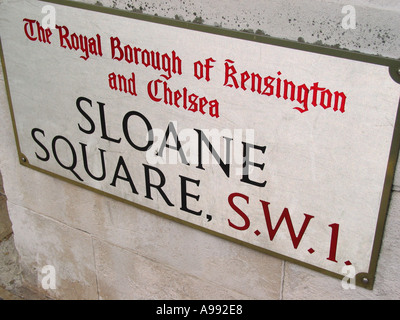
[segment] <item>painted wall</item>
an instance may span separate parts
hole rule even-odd
[[[80,188],[19,165],[2,73],[0,79],[0,169],[9,214],[13,227],[15,244],[18,251],[25,285],[58,299],[400,299],[400,270],[398,266],[400,254],[400,173],[396,174],[374,288],[372,291],[360,288],[346,290],[342,288],[341,281],[196,230]],[[251,1],[225,0],[217,1],[205,0],[165,1],[101,0],[84,2],[154,15],[268,35],[275,37],[326,45],[399,59],[400,55],[400,3],[396,0],[389,1],[377,0],[362,1],[358,0],[285,0]],[[42,289],[42,267],[52,264],[56,273],[56,289]],[[356,11],[356,29],[345,29],[342,25],[344,5],[353,5]]]

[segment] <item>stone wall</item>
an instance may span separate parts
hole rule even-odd
[[[12,233],[11,222],[8,215],[7,206],[7,199],[4,192],[2,176],[0,171],[0,241],[1,241],[6,238]]]
[[[400,270],[397,265],[400,257],[400,174],[396,174],[374,287],[372,291],[360,288],[344,291],[339,280],[213,236],[141,210],[24,167],[19,164],[2,73],[0,79],[0,169],[5,189],[0,191],[1,209],[7,205],[13,228],[15,245],[19,253],[24,285],[57,299],[328,299],[400,299]],[[143,1],[125,0],[84,1],[84,2],[131,11],[257,33],[292,40],[331,46],[399,59],[400,55],[400,3],[396,0],[389,1],[377,0],[285,0],[251,1],[227,0]],[[356,10],[356,29],[344,29],[341,24],[344,16],[341,9],[346,5],[353,5]],[[42,268],[47,265],[53,266],[56,273],[56,289],[42,289]],[[0,234],[9,224],[3,208],[0,214]]]

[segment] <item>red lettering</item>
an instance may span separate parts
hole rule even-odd
[[[257,93],[261,94],[261,89],[262,77],[258,74],[252,73],[251,76],[251,91],[253,92],[257,91]],[[257,79],[257,83],[256,85],[256,81]]]
[[[239,86],[237,80],[234,76],[237,72],[234,66],[232,65],[227,64],[230,63],[234,63],[234,61],[228,59],[224,60],[226,61],[224,65],[225,65],[225,79],[224,86],[233,87],[233,86],[237,89]],[[228,83],[229,81],[229,79],[231,79],[233,83],[233,84]]]
[[[243,219],[244,223],[243,226],[238,226],[234,224],[228,219],[229,226],[233,228],[239,230],[243,230],[241,231],[248,229],[250,225],[250,221],[248,217],[242,210],[237,207],[233,201],[233,199],[236,197],[244,198],[247,204],[249,203],[249,199],[246,195],[238,193],[233,193],[229,195],[228,200],[229,204],[235,212],[239,214],[239,216]]]
[[[174,105],[179,108],[180,107],[178,103],[179,99],[183,96],[182,95],[179,90],[178,90],[174,92]]]
[[[250,76],[248,72],[246,71],[242,73],[241,74],[241,87],[243,90],[247,90],[247,88],[245,86],[245,82],[250,79]]]
[[[24,26],[25,35],[32,41],[36,41],[37,37],[34,37],[33,25],[36,21],[37,20],[33,20],[27,19],[26,18],[22,20],[25,22],[26,22]],[[28,28],[29,26],[29,30]]]
[[[204,107],[208,104],[208,100],[204,97],[201,97],[199,100],[199,111],[203,114],[205,114]]]
[[[284,92],[283,97],[286,101],[288,99],[288,95],[289,87],[290,85],[290,100],[293,101],[295,100],[295,86],[293,82],[291,81],[287,81],[285,78],[284,83]]]
[[[281,224],[285,220],[287,225],[292,242],[295,249],[297,249],[298,246],[310,221],[314,216],[309,215],[304,213],[305,219],[301,228],[301,229],[296,237],[289,211],[285,207],[274,229],[272,226],[270,214],[268,205],[271,203],[260,200],[262,204],[265,218],[269,235],[271,241],[273,240]]]
[[[330,256],[326,259],[334,262],[337,262],[336,258],[336,254],[338,238],[339,228],[339,224],[335,223],[328,226],[332,228],[331,238],[331,242],[329,255]]]
[[[190,94],[189,96],[189,100],[190,104],[188,111],[189,110],[193,112],[197,112],[198,110],[198,106],[197,102],[198,96],[194,94]]]
[[[79,49],[80,48],[79,43],[79,38],[74,32],[71,36],[72,47],[75,51]]]
[[[297,101],[304,106],[302,107],[304,108],[296,107],[294,108],[302,113],[306,111],[308,111],[308,96],[309,90],[305,84],[304,84],[300,86],[299,85],[297,92]]]
[[[264,85],[265,87],[262,93],[262,95],[272,96],[270,95],[272,95],[274,91],[274,86],[273,88],[272,82],[276,79],[274,78],[269,76],[264,78]]]
[[[210,111],[210,116],[213,117],[218,118],[219,116],[219,102],[215,99],[210,101],[209,102],[210,108],[209,113]]]
[[[102,56],[101,39],[99,34],[96,35],[96,38],[93,37],[89,38],[83,35],[75,33],[70,34],[69,29],[65,26],[60,26],[56,25],[56,27],[59,31],[60,46],[64,48],[73,49],[76,51],[81,50],[84,54],[79,57],[85,60],[85,61],[89,58],[90,54]]]
[[[296,102],[301,105],[292,107],[301,113],[308,111],[308,104],[311,103],[314,107],[319,106],[324,109],[328,109],[332,107],[334,111],[345,112],[346,95],[342,92],[335,91],[333,94],[329,89],[319,86],[319,82],[315,82],[309,88],[306,84],[298,85],[294,82],[287,79],[281,79],[282,72],[278,71],[276,77],[268,76],[262,77],[259,73],[250,72],[246,70],[238,74],[238,72],[234,65],[235,61],[227,59],[225,61],[224,87],[225,86],[246,91],[250,88],[252,92],[267,96],[273,96],[278,99],[282,99]]]
[[[123,52],[120,46],[121,43],[118,37],[112,37],[110,38],[111,44],[111,49],[112,59],[114,59],[120,61],[121,61],[124,56]],[[119,56],[117,57],[115,53],[116,53],[116,50],[118,50]]]
[[[205,97],[201,97],[194,93],[188,93],[188,89],[185,87],[181,89],[176,90],[172,90],[168,85],[169,84],[165,81],[157,80],[148,81],[147,88],[148,95],[152,101],[158,102],[162,101],[166,105],[175,106],[178,108],[182,107],[183,109],[192,111],[194,113],[199,111],[203,115],[207,113],[207,106],[209,106],[208,113],[211,117],[219,118],[219,104],[217,100],[209,100]],[[109,79],[110,84],[110,88],[115,89],[116,85]]]
[[[346,96],[343,92],[337,92],[339,91],[334,92],[334,94],[335,99],[334,102],[334,106],[333,110],[336,111],[338,110],[339,102],[339,97],[340,99],[340,105],[339,110],[343,113],[345,112],[345,108]]]
[[[324,109],[330,108],[331,107],[332,93],[327,89],[321,93],[320,104]]]
[[[99,56],[102,56],[103,55],[102,52],[101,39],[99,34],[96,35],[96,36],[98,47],[98,52]],[[97,54],[96,50],[95,49],[95,45],[93,51],[90,52],[93,54]],[[92,37],[89,41],[89,44],[92,39]]]
[[[61,47],[66,48],[72,49],[71,43],[70,42],[68,38],[69,34],[69,31],[67,27],[65,26],[60,26],[56,25],[56,27],[59,31],[60,45]],[[65,46],[64,42],[65,40],[66,44]]]
[[[317,97],[318,91],[322,91],[326,89],[318,86],[318,82],[316,82],[312,85],[314,86],[311,86],[310,91],[313,91],[312,100],[312,102],[311,102],[314,107],[317,106]]]
[[[172,72],[174,73],[178,73],[180,76],[182,73],[182,62],[178,55],[177,57],[175,50],[174,52],[174,49],[172,52]]]
[[[149,97],[154,101],[158,102],[162,100],[162,98],[160,98],[156,97],[158,93],[158,83],[160,83],[163,81],[159,80],[151,81],[150,81],[147,86],[147,89]],[[154,90],[152,90],[152,85],[154,88]],[[153,85],[154,82],[154,87]]]
[[[163,83],[164,91],[164,102],[165,104],[169,104],[171,105],[173,104],[172,97],[172,92],[167,85],[167,82],[165,82]]]
[[[38,21],[24,18],[23,21],[26,22],[24,26],[24,30],[25,34],[29,40],[34,41],[38,40],[41,42],[47,43],[51,43],[49,38],[52,34],[51,30],[49,28],[45,29],[42,27]],[[34,28],[34,23],[36,26],[35,30]]]

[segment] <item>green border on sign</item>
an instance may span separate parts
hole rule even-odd
[[[305,51],[373,64],[387,66],[389,75],[395,82],[400,84],[400,61],[393,59],[340,49],[274,38],[266,36],[231,30],[210,26],[154,16],[105,7],[64,0],[40,0],[46,2],[51,3],[130,18],[166,25],[224,36],[267,44]],[[141,209],[208,233],[268,254],[281,259],[298,264],[336,278],[343,278],[344,274],[338,274],[295,259],[227,236],[193,224],[132,202],[50,172],[30,164],[25,155],[21,153],[15,119],[3,52],[0,40],[0,53],[9,105],[20,164],[59,179],[111,198],[137,207]],[[399,113],[400,101],[399,101],[391,147],[383,189],[369,269],[367,273],[360,273],[356,275],[356,284],[367,289],[373,288],[386,217],[389,207],[391,192],[400,145],[400,118]]]

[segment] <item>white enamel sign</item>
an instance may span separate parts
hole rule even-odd
[[[393,157],[392,143],[398,107],[400,88],[390,75],[388,65],[364,61],[360,58],[337,57],[328,50],[309,50],[254,41],[221,31],[203,32],[207,28],[189,26],[179,22],[125,14],[107,9],[76,4],[67,5],[36,1],[7,1],[1,5],[1,42],[17,142],[22,164],[131,203],[139,205],[190,225],[251,246],[330,274],[343,277],[343,268],[351,265],[356,274],[364,274],[364,284],[373,282],[371,262],[382,232],[382,203],[388,201],[384,192],[389,160]]]

